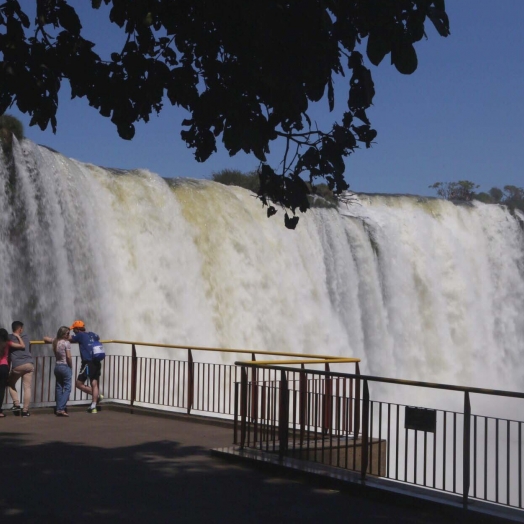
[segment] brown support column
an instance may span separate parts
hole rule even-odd
[[[251,420],[253,424],[253,434],[254,444],[256,445],[258,434],[258,370],[256,367],[252,367],[251,370]],[[255,353],[252,353],[252,360],[256,361]]]
[[[279,404],[279,452],[281,458],[288,448],[289,420],[289,394],[287,377],[286,372],[282,370],[281,372],[281,376],[279,392],[280,393]]]
[[[304,441],[305,435],[306,420],[307,412],[307,398],[308,394],[307,390],[308,386],[307,377],[304,368],[304,364],[302,364],[300,373],[299,378],[299,413],[300,435],[300,440],[301,446]]]

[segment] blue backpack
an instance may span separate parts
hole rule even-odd
[[[106,355],[105,350],[101,342],[97,340],[98,336],[90,332],[90,336],[89,345],[91,350],[92,360],[95,361],[100,361],[104,360]]]
[[[104,360],[105,356],[105,350],[101,342],[97,342],[95,343],[97,344],[92,346],[92,352],[93,360],[96,361],[100,361]]]

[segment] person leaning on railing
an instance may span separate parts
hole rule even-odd
[[[66,410],[66,406],[70,396],[72,381],[72,366],[71,345],[69,341],[70,329],[66,326],[61,326],[58,330],[56,337],[53,339],[49,337],[44,337],[44,341],[48,343],[52,343],[52,347],[56,358],[56,362],[54,370],[54,374],[56,378],[55,389],[56,410],[55,412],[57,416],[65,417],[69,416]]]
[[[23,334],[24,324],[20,321],[14,321],[12,324],[12,333],[8,337],[11,343],[9,360],[10,358],[11,368],[8,380],[8,385],[13,404],[12,410],[16,416],[20,413],[20,405],[19,396],[16,387],[17,381],[22,377],[23,389],[23,408],[21,412],[21,417],[29,417],[29,407],[31,400],[34,365],[33,358],[30,351],[30,342],[28,334]]]
[[[78,343],[81,357],[81,370],[76,381],[76,387],[86,393],[92,395],[92,403],[86,412],[93,414],[97,414],[97,405],[103,398],[99,390],[99,382],[101,371],[101,362],[93,359],[93,343],[100,340],[99,335],[95,333],[86,331],[84,322],[80,320],[75,320],[70,329],[74,330],[74,335],[70,336],[69,340],[74,343]],[[90,386],[84,385],[89,377]]]
[[[6,329],[0,327],[0,418],[5,418],[2,408],[9,374],[9,356],[10,348],[16,348],[20,349],[26,347],[22,344],[17,344],[9,341],[9,335]]]

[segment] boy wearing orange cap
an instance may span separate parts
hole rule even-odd
[[[86,331],[84,322],[80,320],[75,320],[70,328],[75,333],[70,338],[71,342],[78,343],[81,357],[81,370],[76,381],[76,387],[82,391],[92,395],[92,403],[86,412],[93,414],[97,414],[97,402],[102,399],[99,393],[99,382],[101,370],[101,362],[93,359],[92,349],[93,343],[100,340],[99,335],[95,333]],[[84,385],[89,377],[90,386]]]

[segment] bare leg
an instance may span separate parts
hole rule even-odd
[[[82,381],[78,380],[77,379],[75,384],[77,389],[79,389],[84,392],[90,395],[92,395],[92,387],[90,386],[86,386]]]
[[[99,399],[99,391],[98,380],[92,380],[91,382],[92,398],[92,402],[97,403]]]

